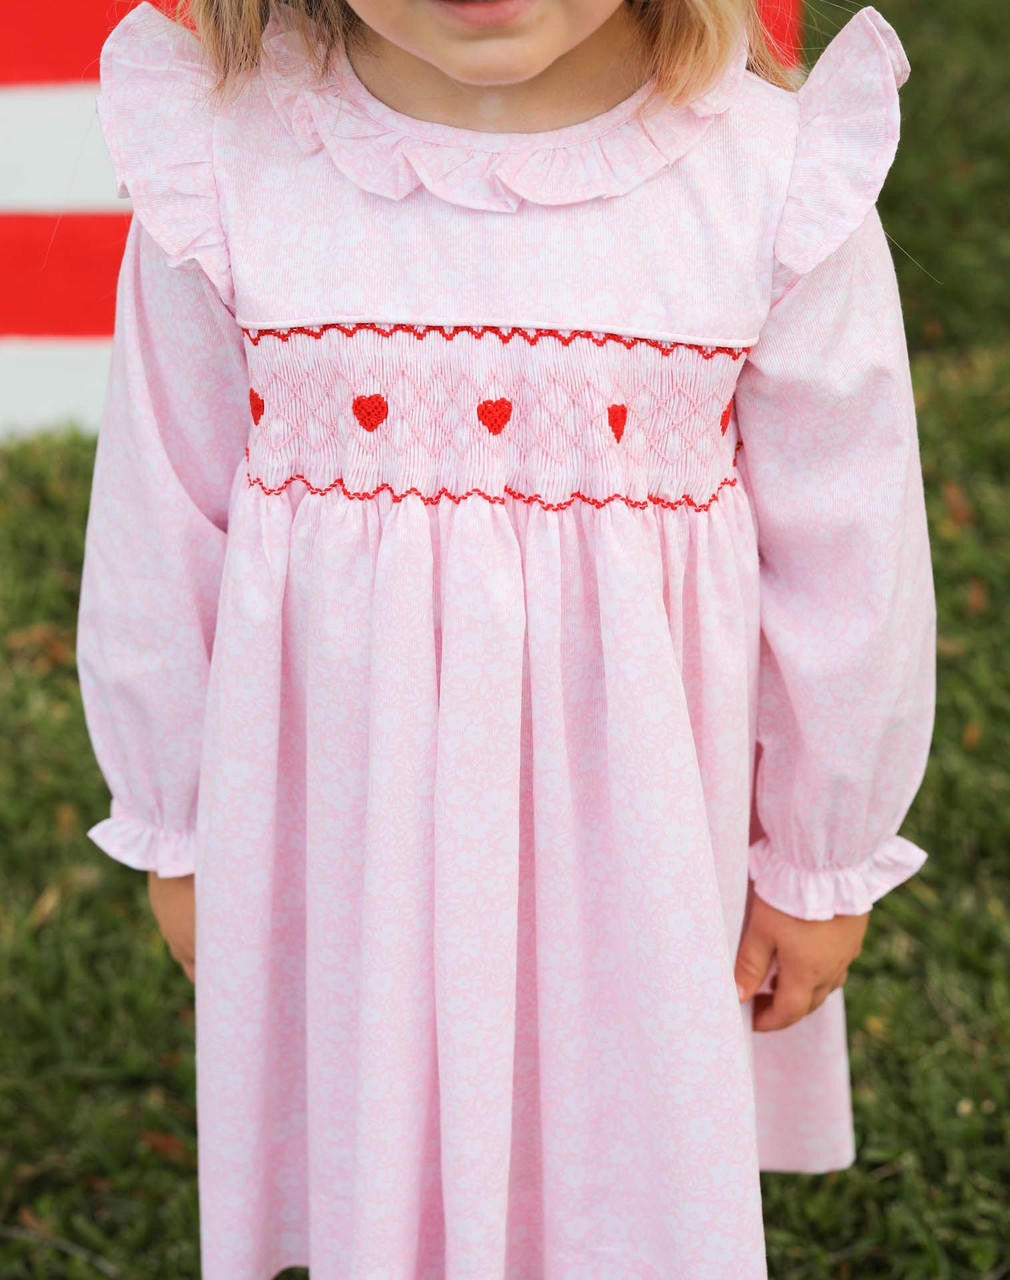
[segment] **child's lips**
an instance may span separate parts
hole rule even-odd
[[[504,25],[516,19],[533,4],[536,0],[432,0],[438,7],[462,22],[475,27],[488,27]]]

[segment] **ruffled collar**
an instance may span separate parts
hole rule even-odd
[[[412,117],[383,104],[361,83],[343,49],[337,50],[329,76],[315,84],[285,0],[277,0],[263,35],[262,79],[274,109],[307,155],[325,148],[337,169],[362,189],[398,201],[420,186],[448,202],[474,209],[513,212],[525,201],[541,205],[556,205],[624,194],[674,162],[693,146],[736,96],[748,61],[746,45],[741,44],[720,81],[706,94],[677,109],[660,100],[651,105],[648,117],[635,114],[654,86],[652,78],[616,106],[588,120],[552,130],[529,133],[500,133],[467,129]]]

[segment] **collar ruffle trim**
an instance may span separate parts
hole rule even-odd
[[[474,209],[512,212],[524,201],[542,205],[559,205],[624,194],[676,161],[690,149],[734,100],[746,69],[747,48],[741,44],[720,80],[708,93],[677,109],[660,100],[650,105],[648,116],[635,115],[654,85],[651,79],[624,101],[592,119],[553,130],[530,133],[495,133],[461,128],[410,117],[383,104],[362,85],[343,50],[337,50],[332,71],[322,83],[314,83],[297,31],[291,26],[289,5],[279,0],[263,33],[262,77],[271,104],[306,155],[325,148],[336,167],[362,190],[399,201],[421,185],[445,201]]]

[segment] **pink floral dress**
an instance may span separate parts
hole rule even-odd
[[[196,1038],[202,1269],[205,1280],[263,1280],[294,1264],[322,1280],[765,1280],[759,1169],[825,1172],[855,1159],[842,988],[791,1028],[755,1034],[732,977],[750,886],[775,907],[809,920],[862,911],[921,867],[927,854],[897,833],[924,774],[934,719],[935,607],[912,388],[894,267],[875,202],[896,151],[906,58],[893,28],[867,6],[834,37],[798,93],[768,85],[737,55],[713,89],[687,106],[643,105],[650,84],[598,117],[543,133],[486,133],[408,117],[370,95],[342,53],[325,85],[313,85],[283,3],[265,31],[267,57],[234,102],[211,104],[212,73],[196,37],[144,0],[118,23],[102,49],[98,118],[133,218],[118,285],[116,333],[93,480],[78,631],[79,674],[89,731],[112,796],[110,815],[88,833],[113,859],[167,876],[196,872]]]

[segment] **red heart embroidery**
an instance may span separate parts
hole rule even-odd
[[[249,397],[252,416],[254,424],[258,425],[264,411],[264,401],[254,389],[250,388]]]
[[[352,404],[354,414],[359,423],[365,430],[373,431],[388,417],[388,407],[386,399],[380,394],[354,397]]]
[[[611,404],[608,409],[609,424],[616,441],[619,443],[622,437],[627,417],[627,406],[623,404]]]
[[[501,432],[511,417],[513,404],[507,399],[498,399],[496,400],[486,400],[479,403],[477,407],[477,414],[480,421],[495,436]]]
[[[721,418],[721,424],[722,434],[725,434],[729,424],[733,402],[732,397],[724,411]]]

